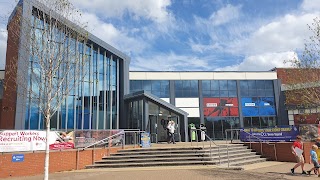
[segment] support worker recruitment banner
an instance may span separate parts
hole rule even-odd
[[[5,131],[0,131],[0,152],[9,152],[32,151],[40,151],[45,150],[46,146],[46,132],[44,131],[26,130],[3,130]],[[74,148],[74,144],[71,136],[66,135],[66,133],[51,131],[50,132],[48,141],[50,145],[50,150],[57,150]]]

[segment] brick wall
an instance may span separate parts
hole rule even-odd
[[[286,162],[296,162],[296,160],[294,156],[291,152],[291,149],[292,143],[288,142],[279,142],[277,143],[273,143],[275,144],[275,148],[273,145],[269,145],[265,143],[262,143],[262,152],[264,153],[261,153],[261,147],[260,143],[251,143],[251,148],[258,153],[261,154],[269,160],[276,160],[275,155],[275,151],[276,149],[277,161]],[[304,145],[304,156],[307,163],[309,162],[310,158],[310,154],[311,146],[315,143],[309,142],[305,142]],[[250,143],[245,143],[245,145],[250,146]]]
[[[77,150],[53,151],[50,152],[50,159],[49,172],[51,173],[56,172],[73,170],[80,169],[84,169],[86,165],[91,165],[94,161],[101,160],[103,156],[108,155],[108,149],[88,149],[83,151],[79,151],[79,157],[77,157]],[[25,176],[29,176],[43,174],[44,169],[44,165],[45,153],[43,152],[30,152],[26,153],[17,153],[20,154],[24,154],[25,156],[23,162],[11,162],[12,158],[12,153],[6,153],[0,155],[0,178],[14,177]],[[110,148],[110,153],[116,153],[120,148]]]
[[[5,74],[3,86],[3,97],[2,104],[0,108],[1,113],[0,120],[0,129],[14,129],[15,125],[15,110],[16,112],[17,86],[16,80],[17,72],[17,65],[19,52],[20,42],[20,27],[22,10],[20,6],[17,8],[13,17],[7,26],[8,34],[7,42],[6,59]]]

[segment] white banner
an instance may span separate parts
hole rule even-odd
[[[217,103],[206,103],[206,107],[217,107]]]
[[[255,103],[245,103],[245,106],[255,106]]]
[[[0,131],[0,152],[8,152],[29,151],[34,151],[45,150],[46,144],[46,132],[44,131],[20,130],[22,131],[16,130],[17,131],[10,130],[6,130],[4,131]],[[49,137],[49,143],[51,144],[55,143],[55,142],[57,138],[58,137],[56,132],[50,132]]]

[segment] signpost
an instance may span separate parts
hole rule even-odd
[[[23,162],[24,160],[24,154],[13,154],[12,157],[12,162]]]

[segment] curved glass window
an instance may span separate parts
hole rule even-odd
[[[59,82],[59,80],[64,78],[64,72],[68,71],[67,67],[73,67],[68,75],[67,80],[62,83],[61,90],[67,94],[59,109],[52,116],[50,125],[54,129],[100,129],[117,128],[118,112],[118,108],[119,104],[118,100],[119,88],[118,86],[119,82],[119,62],[121,59],[113,54],[109,51],[89,41],[86,44],[71,37],[59,40],[60,35],[65,35],[58,28],[53,31],[56,35],[57,40],[52,43],[58,43],[61,48],[68,48],[67,54],[63,54],[61,65],[57,70],[54,82]],[[39,65],[39,59],[35,56],[31,56],[29,61],[28,78],[28,91],[32,92],[27,98],[26,104],[25,125],[26,129],[44,129],[43,115],[40,109],[41,103],[39,99],[46,95],[36,82],[40,77],[42,69]],[[41,41],[31,43],[38,43],[39,48],[43,48],[41,44],[43,31],[46,30],[44,22],[35,15],[33,11],[32,21],[36,32],[32,35]],[[86,66],[82,66],[82,61],[88,61]],[[76,68],[81,70],[76,75]]]

